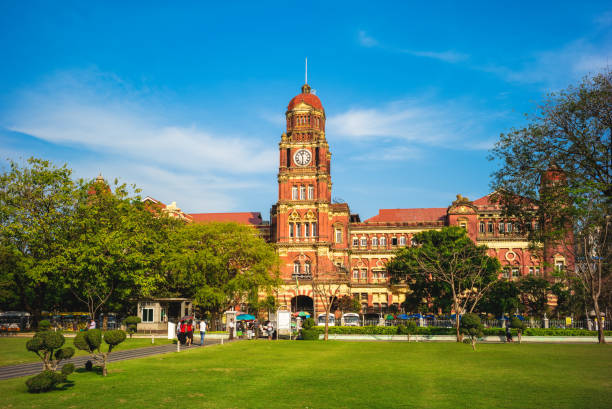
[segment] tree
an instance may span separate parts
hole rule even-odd
[[[137,332],[137,324],[141,322],[141,318],[138,316],[128,316],[124,321],[125,324],[128,330],[128,332],[130,336],[131,339],[133,335],[133,334]]]
[[[519,281],[518,286],[521,292],[522,304],[527,308],[527,313],[531,316],[541,316],[549,310],[548,303],[549,282],[545,279],[532,277],[524,277]]]
[[[452,293],[449,287],[445,282],[437,281],[433,282],[429,277],[422,275],[410,276],[409,285],[409,290],[406,294],[406,298],[403,305],[405,311],[410,312],[426,313],[439,310],[445,313],[450,313],[453,305]]]
[[[510,322],[510,328],[513,328],[517,330],[518,339],[520,345],[522,337],[522,333],[527,327],[527,326],[522,320],[517,317],[513,317]]]
[[[233,223],[209,223],[205,224],[190,224],[182,226],[172,231],[170,240],[174,248],[165,263],[166,274],[163,288],[168,289],[168,295],[181,294],[194,300],[194,304],[211,312],[214,317],[218,317],[220,313],[247,300],[251,296],[262,291],[270,293],[278,283],[278,260],[274,248],[262,239],[254,228]]]
[[[314,275],[312,281],[312,287],[316,302],[317,296],[323,305],[325,313],[325,319],[324,340],[328,341],[329,316],[331,312],[331,307],[340,294],[341,287],[347,282],[346,273],[338,268],[338,269],[330,274]]]
[[[50,323],[42,319],[40,328],[45,328],[36,333],[33,338],[27,341],[26,346],[27,350],[35,353],[43,362],[43,372],[33,377],[29,378],[26,382],[29,391],[35,393],[48,391],[54,388],[57,384],[65,382],[68,375],[74,371],[74,364],[70,363],[64,364],[60,372],[57,371],[61,362],[70,359],[74,354],[75,350],[71,347],[62,348],[65,342],[65,337],[59,332],[49,330]]]
[[[500,268],[499,260],[486,255],[486,246],[476,246],[462,227],[446,227],[441,230],[434,230],[422,231],[414,236],[415,246],[402,249],[397,252],[396,257],[387,264],[389,275],[394,282],[403,281],[410,282],[411,277],[420,277],[434,283],[440,283],[448,286],[452,299],[453,309],[458,316],[465,312],[472,312],[478,303],[496,281]],[[456,330],[457,342],[461,340],[459,325],[460,319],[456,319]]]
[[[64,166],[58,167],[42,159],[30,158],[24,166],[13,161],[9,162],[9,169],[0,175],[0,286],[3,305],[11,304],[32,314],[35,322],[39,321],[42,310],[51,310],[62,301],[62,291],[63,277],[58,272],[56,258],[64,253],[70,242],[67,232],[71,223],[76,200],[75,193],[75,185],[71,177],[71,170]]]
[[[587,293],[599,323],[599,343],[605,343],[599,302],[610,276],[611,243],[612,169],[612,72],[608,71],[586,78],[578,85],[550,96],[529,119],[527,126],[502,135],[492,151],[491,159],[500,161],[501,167],[495,172],[492,184],[507,215],[514,218],[536,247],[540,247],[544,256],[550,256],[550,249],[564,248],[576,262],[575,266],[570,265],[563,273],[578,280]],[[534,221],[538,222],[540,228],[532,228]]]
[[[460,320],[460,328],[462,333],[469,336],[473,350],[475,351],[475,345],[478,337],[483,337],[483,325],[478,315],[473,313],[467,313],[462,316]]]
[[[410,341],[410,335],[416,333],[418,326],[415,320],[409,320],[404,324],[399,324],[397,330],[399,335],[407,335],[407,339],[409,343]]]
[[[173,222],[168,218],[154,213],[147,209],[138,197],[130,197],[126,184],[118,185],[116,180],[114,193],[100,176],[96,181],[88,183],[81,182],[79,192],[79,200],[76,206],[72,224],[69,233],[72,242],[57,259],[58,268],[65,279],[65,285],[80,302],[86,305],[91,317],[96,317],[98,313],[103,311],[106,304],[114,300],[121,302],[143,296],[150,296],[160,279],[161,263],[165,252],[167,224]]]
[[[102,331],[98,329],[91,329],[87,331],[78,333],[74,340],[74,344],[78,349],[89,352],[94,362],[100,363],[102,370],[102,375],[107,377],[107,360],[109,355],[115,347],[126,339],[126,335],[124,331],[120,330],[112,330],[102,333]],[[102,352],[102,339],[108,346],[106,352]]]
[[[519,300],[520,290],[515,282],[506,280],[499,280],[494,284],[483,298],[478,308],[481,311],[491,313],[495,315],[495,317],[503,317],[505,313],[509,313],[519,307]]]
[[[340,310],[343,314],[346,312],[351,312],[358,313],[361,309],[360,302],[358,298],[347,295],[344,295],[339,298],[337,303]]]

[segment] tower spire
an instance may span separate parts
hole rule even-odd
[[[307,56],[305,59],[305,84],[308,84],[307,75]]]

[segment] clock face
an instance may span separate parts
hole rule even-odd
[[[306,166],[311,163],[312,156],[311,152],[309,150],[305,149],[301,149],[294,153],[294,162],[299,166]]]

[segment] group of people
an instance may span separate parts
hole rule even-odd
[[[194,339],[194,333],[197,328],[200,332],[200,346],[204,346],[204,340],[207,327],[206,321],[202,320],[196,325],[196,321],[190,319],[188,320],[181,320],[177,326],[177,337],[180,343],[188,346],[193,345]]]

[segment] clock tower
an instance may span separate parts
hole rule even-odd
[[[279,149],[278,202],[271,208],[271,240],[276,245],[280,260],[280,276],[286,284],[295,287],[297,279],[305,285],[310,280],[335,269],[335,265],[343,264],[347,256],[347,234],[349,215],[348,204],[331,204],[331,184],[330,165],[331,155],[325,133],[325,112],[319,98],[311,92],[311,86],[304,84],[300,93],[289,102],[286,113],[286,131],[282,134]]]

